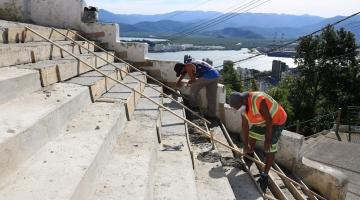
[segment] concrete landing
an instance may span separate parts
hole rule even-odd
[[[360,145],[358,144],[325,140],[327,139],[320,139],[324,136],[321,136],[314,141],[307,141],[308,144],[302,149],[302,151],[305,157],[337,169],[341,171],[346,175],[347,175],[350,181],[349,183],[347,196],[346,199],[353,200],[360,198],[360,159],[359,155],[360,149]]]
[[[141,98],[134,113],[132,121],[128,122],[124,130],[124,132],[118,139],[116,149],[112,152],[112,156],[107,165],[102,170],[103,174],[95,182],[96,191],[93,199],[102,200],[110,200],[124,199],[129,200],[152,199],[153,190],[152,187],[153,173],[156,159],[157,139],[156,123],[159,113],[158,106],[143,98]],[[145,88],[145,93],[153,98],[155,101],[160,102],[160,97],[158,93],[149,88]]]
[[[9,181],[4,183],[0,190],[0,195],[2,199],[13,200],[25,199],[30,200],[47,200],[51,199],[56,200],[83,199],[87,199],[91,190],[91,182],[95,177],[99,168],[104,165],[109,157],[117,137],[121,132],[126,121],[124,113],[117,104],[95,103],[84,109],[78,114],[62,129],[59,137],[47,144],[19,169],[13,177]]]
[[[184,121],[176,117],[167,111],[164,111],[162,117],[162,129],[161,127],[162,142],[159,147],[158,152],[158,157],[155,170],[154,199],[159,200],[195,200],[199,199],[196,188],[194,171],[193,170],[191,158],[186,139],[186,131]],[[179,115],[184,116],[183,109],[166,97],[164,100],[164,105]],[[170,149],[173,147],[178,147],[178,150]]]

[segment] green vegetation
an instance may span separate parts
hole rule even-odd
[[[234,68],[234,63],[230,61],[226,62],[225,61],[223,68],[220,72],[221,74],[221,78],[220,83],[224,84],[225,85],[226,93],[226,97],[229,97],[232,92],[235,91],[242,91],[243,87],[241,81],[241,76],[236,71]]]
[[[329,26],[319,35],[306,37],[302,39],[297,48],[296,62],[300,73],[299,77],[284,79],[278,87],[271,89],[270,93],[276,99],[283,104],[289,116],[288,124],[292,124],[297,120],[303,121],[314,118],[318,116],[333,112],[340,108],[344,108],[355,105],[359,106],[360,92],[360,65],[356,58],[356,46],[354,34],[343,29],[336,30]],[[332,117],[310,123],[301,127],[301,133],[305,135],[309,135],[323,130],[332,126]]]

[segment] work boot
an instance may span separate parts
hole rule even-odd
[[[268,186],[268,174],[267,174],[263,172],[260,174],[260,177],[257,182],[258,182],[261,189],[265,194]]]
[[[253,161],[248,158],[244,156],[244,160],[246,165],[247,165],[248,168],[250,168],[253,163]],[[254,158],[254,152],[249,152],[251,153],[247,153],[247,156]]]

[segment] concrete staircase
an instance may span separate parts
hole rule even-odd
[[[195,176],[186,140],[186,127],[183,121],[176,118],[168,112],[163,112],[154,104],[140,95],[91,69],[52,45],[31,34],[24,32],[24,24],[17,24],[0,20],[4,37],[0,46],[0,193],[0,199],[11,200],[26,199],[30,200],[53,199],[63,200],[72,199],[192,199],[199,199],[196,184]],[[77,55],[88,64],[97,68],[108,76],[121,81],[130,87],[143,92],[155,101],[165,105],[181,116],[185,116],[183,109],[148,86],[114,67],[54,33],[47,27],[32,26],[40,32],[58,42],[61,46]],[[145,74],[131,72],[125,63],[114,63],[118,67],[140,80],[147,81]],[[97,55],[113,63],[114,58],[104,53],[96,52]],[[83,41],[78,41],[84,46],[94,52],[94,45]],[[179,146],[180,150],[172,151],[168,146]],[[72,39],[78,39],[73,34]],[[151,85],[161,90],[159,86]]]

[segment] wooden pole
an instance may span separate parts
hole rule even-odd
[[[125,73],[136,80],[146,85],[152,89],[158,92],[168,98],[169,98],[174,101],[179,105],[199,118],[203,120],[207,123],[209,124],[212,122],[210,122],[206,119],[202,117],[194,111],[189,108],[183,104],[179,102],[173,98],[169,95],[166,94],[160,90],[144,81],[132,75],[131,74],[112,63],[105,59],[99,56],[95,53],[91,51],[77,42],[71,38],[62,33],[54,28],[51,29],[66,37],[71,41],[78,45],[79,47],[84,49],[88,51],[88,52],[104,61],[108,64]],[[112,55],[110,54],[104,50],[105,53],[107,53],[107,55]],[[90,42],[91,41],[88,41],[88,45]],[[141,72],[143,73],[141,74],[147,74],[145,73]],[[127,64],[126,62],[125,64]],[[176,94],[178,94],[177,92]]]
[[[184,120],[184,122],[189,124],[193,126],[197,129],[205,136],[209,138],[211,138],[211,137],[207,132],[207,131],[190,121],[186,119],[186,118],[176,114],[175,112],[168,108],[160,104],[146,95],[136,89],[132,88],[124,83],[114,78],[109,76],[95,67],[92,66],[87,63],[72,53],[62,47],[58,44],[48,39],[36,31],[26,26],[25,28],[30,31],[62,50],[81,62],[82,63],[91,68],[103,76],[108,78],[125,87],[137,93],[148,100],[162,108],[180,119]],[[264,168],[265,164],[249,156],[245,155],[237,149],[232,147],[228,145],[224,142],[214,138],[213,140],[218,143],[226,147],[251,160],[256,163],[261,164]],[[272,167],[271,170],[275,173],[276,173],[281,177],[285,178],[292,182],[294,184],[304,189],[304,186],[298,183],[285,175],[282,174],[276,170],[275,171]],[[310,193],[314,195],[320,199],[326,200],[325,198],[309,189],[306,189]]]
[[[97,45],[93,42],[92,42],[86,38],[82,36],[76,32],[73,31],[69,29],[66,29],[70,32],[74,34],[84,40],[90,43],[91,43],[97,48],[103,52],[105,52],[109,55],[115,59],[120,61],[126,64],[131,68],[136,71],[141,73],[146,76],[153,81],[162,86],[166,88],[174,93],[179,94],[174,89],[164,84],[155,78],[145,73],[129,63],[122,59],[114,55],[110,54],[104,49],[98,45]],[[181,98],[181,95],[180,96]]]

